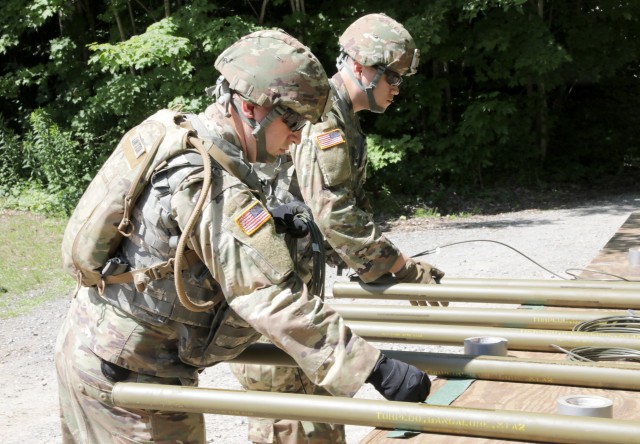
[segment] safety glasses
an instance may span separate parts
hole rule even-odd
[[[398,86],[402,83],[403,79],[401,75],[389,69],[384,70],[384,74],[389,85],[394,86]]]
[[[281,117],[283,121],[293,133],[302,130],[305,125],[307,121],[303,116],[296,112],[289,109],[287,109],[282,115]]]

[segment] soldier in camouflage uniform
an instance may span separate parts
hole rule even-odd
[[[290,230],[291,210],[286,204],[272,215],[266,210],[260,184],[248,162],[266,162],[300,140],[300,131],[306,120],[316,123],[324,115],[330,92],[325,72],[308,48],[280,30],[254,32],[234,43],[217,58],[215,66],[222,75],[214,92],[218,100],[203,113],[189,118],[201,138],[211,139],[227,156],[231,167],[213,162],[211,187],[203,191],[203,161],[198,153],[183,153],[168,160],[154,175],[135,205],[133,219],[135,230],[118,246],[117,259],[135,269],[163,262],[175,255],[177,239],[190,216],[200,193],[207,193],[206,204],[188,240],[192,258],[181,274],[186,292],[198,303],[215,302],[213,307],[201,312],[188,311],[176,296],[173,274],[152,281],[142,288],[131,283],[109,284],[102,288],[80,287],[57,339],[55,360],[58,379],[64,443],[152,442],[157,443],[206,443],[203,415],[117,408],[112,404],[112,385],[120,381],[197,386],[199,370],[236,356],[262,335],[290,354],[313,383],[334,395],[351,396],[367,381],[387,398],[412,402],[425,400],[430,384],[427,375],[414,367],[386,357],[346,327],[340,316],[307,291],[307,287],[293,270],[292,260],[276,226]]]
[[[368,159],[365,137],[361,129],[357,112],[364,110],[382,114],[393,101],[403,77],[413,75],[418,67],[419,52],[411,35],[400,23],[383,14],[369,14],[357,20],[347,28],[339,39],[341,53],[337,60],[338,71],[330,81],[334,94],[332,108],[327,119],[314,125],[307,125],[303,131],[301,143],[291,149],[292,165],[283,164],[273,181],[273,194],[277,201],[303,200],[311,209],[316,223],[324,235],[328,245],[328,263],[332,265],[343,263],[355,270],[362,282],[372,282],[391,273],[398,282],[433,284],[438,282],[445,274],[428,263],[411,259],[382,234],[373,219],[371,206],[364,191]],[[233,372],[245,387],[253,390],[305,392],[314,392],[311,382],[292,368],[232,364]],[[314,423],[250,418],[250,440],[259,443],[281,442],[272,436],[279,430],[308,430],[327,437],[324,442],[344,442],[344,432],[342,426]],[[309,243],[297,253],[301,260],[296,265],[301,276],[309,277]],[[447,305],[446,302],[429,301],[433,305]],[[412,305],[427,305],[422,301],[412,301]],[[323,442],[310,439],[298,442]],[[261,435],[270,439],[257,439]]]

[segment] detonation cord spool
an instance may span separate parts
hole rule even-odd
[[[304,213],[298,213],[295,217],[303,221],[307,226],[311,240],[312,256],[312,260],[313,264],[312,268],[311,279],[308,285],[309,290],[312,294],[324,299],[325,291],[325,275],[326,275],[324,242],[324,238],[320,230],[313,220],[311,215]],[[297,239],[293,239],[290,248],[290,253],[294,263],[297,262]]]
[[[579,347],[567,350],[555,345],[551,345],[555,348],[567,354],[568,360],[593,362],[602,361],[617,361],[640,362],[640,350],[625,348],[585,347]],[[632,310],[629,310],[630,314],[627,316],[613,316],[600,318],[583,322],[574,326],[573,331],[580,332],[591,332],[617,334],[640,334],[640,316],[636,316]]]

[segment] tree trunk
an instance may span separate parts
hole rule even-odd
[[[266,8],[269,1],[270,0],[263,0],[263,2],[261,8],[260,15],[258,21],[258,22],[261,26],[264,22],[264,18],[266,13]]]
[[[95,36],[95,23],[90,6],[85,0],[81,0],[76,3],[76,11],[79,16],[85,16],[88,28],[85,33],[85,36]],[[86,42],[85,40],[82,45],[81,44],[83,61],[87,62],[90,57]]]
[[[138,0],[136,0],[136,3],[141,6],[144,11],[151,17],[153,22],[156,22],[157,20],[155,14],[146,7],[143,3]]]
[[[444,74],[445,80],[445,86],[444,91],[445,97],[444,104],[446,112],[446,121],[450,130],[453,126],[452,124],[453,122],[452,97],[451,87],[450,83],[448,79],[448,75],[449,69],[448,62],[440,62],[434,60],[433,65],[434,78],[439,75],[440,71]],[[442,70],[440,70],[440,66],[442,66]]]
[[[115,7],[112,8],[112,9],[120,36],[120,38],[121,42],[125,42],[127,40],[123,24],[117,11]],[[129,69],[131,74],[134,75],[136,74],[135,70],[133,66],[130,66]]]
[[[135,27],[135,22],[131,0],[127,0],[127,3],[130,20],[132,32],[133,35],[137,34],[136,25]]]
[[[539,97],[538,105],[537,128],[537,135],[540,160],[543,161],[546,157],[548,145],[548,123],[547,119],[548,115],[547,105],[546,88],[544,81],[540,80],[537,86],[537,90]],[[544,11],[545,9],[544,0],[538,0],[537,5],[537,12],[541,21],[544,22]]]
[[[304,0],[290,0],[292,12],[300,12],[304,13]]]
[[[127,40],[124,28],[122,22],[118,13],[115,8],[113,8],[113,12],[114,16],[117,26],[120,37],[121,42],[123,42]]]

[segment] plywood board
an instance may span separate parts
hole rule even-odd
[[[631,214],[627,220],[599,253],[591,262],[587,267],[588,269],[603,272],[622,277],[629,280],[640,280],[640,266],[632,266],[629,264],[628,255],[629,248],[636,247],[640,247],[640,212],[636,212]],[[580,276],[585,279],[615,279],[612,277],[597,273],[583,272]]]
[[[611,399],[614,404],[613,419],[640,421],[640,392],[537,384],[477,380],[450,405],[455,407],[523,411],[539,413],[555,413],[558,398],[568,395],[585,394],[601,396]],[[630,266],[628,259],[628,248],[640,246],[640,211],[632,214],[589,265],[588,269],[605,272],[631,280],[640,280],[640,267]],[[517,441],[424,433],[406,439],[388,438],[389,430],[376,429],[362,440],[361,444],[414,444],[418,443],[441,444],[494,444],[515,442]],[[509,352],[510,355],[522,358],[559,360],[566,359],[563,354],[557,353]],[[581,276],[586,279],[611,279],[611,277],[596,273],[583,272]],[[431,392],[439,390],[446,383],[445,379],[435,380]]]

